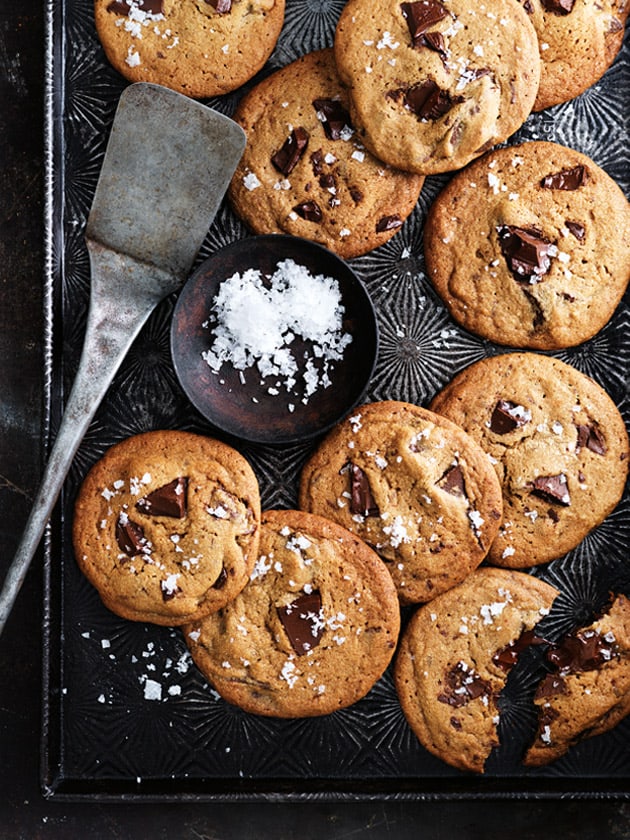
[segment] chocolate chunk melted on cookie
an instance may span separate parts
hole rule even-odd
[[[186,495],[188,483],[188,479],[184,477],[179,477],[141,498],[136,504],[136,509],[145,514],[155,516],[163,516],[175,518],[183,518],[187,511],[187,500]]]
[[[538,230],[534,228],[525,228],[509,225],[502,225],[497,227],[501,250],[509,269],[517,281],[533,284],[539,282],[542,276],[548,272],[551,264],[549,253],[552,243]]]
[[[452,495],[466,497],[463,471],[459,464],[455,464],[448,468],[437,483],[440,488]]]
[[[585,166],[579,165],[544,177],[541,181],[541,185],[543,188],[559,190],[572,191],[576,190],[585,185],[588,181],[588,172]]]
[[[212,6],[218,14],[226,14],[230,12],[232,7],[232,3],[231,0],[204,0],[207,4]]]
[[[146,554],[150,553],[150,548],[142,527],[129,518],[125,512],[121,512],[116,523],[115,530],[115,535],[118,546],[122,552],[131,558],[142,554]]]
[[[537,635],[534,630],[527,630],[516,639],[506,646],[496,651],[492,658],[493,663],[508,673],[518,660],[520,654],[530,646],[541,645],[549,643],[545,639]]]
[[[324,627],[321,617],[321,595],[317,590],[311,593],[302,595],[287,606],[277,608],[278,615],[293,649],[298,656],[304,655],[319,644]]]
[[[422,46],[426,45],[423,38],[427,30],[446,17],[449,13],[442,3],[437,0],[417,0],[417,2],[406,2],[401,4],[401,11],[407,22],[412,41],[414,47]],[[444,42],[441,33],[434,33],[440,35],[443,44]]]
[[[559,15],[565,16],[571,13],[575,4],[575,0],[541,0],[542,4],[546,11]]]
[[[113,0],[107,7],[107,11],[121,15],[128,16],[132,10],[137,11],[138,9],[145,14],[160,15],[164,14],[164,5],[163,0]]]
[[[568,490],[567,477],[562,473],[556,475],[542,476],[536,477],[532,483],[532,490],[533,494],[538,496],[549,502],[567,506],[571,505],[570,495]]]
[[[446,114],[456,104],[463,102],[464,98],[460,96],[454,97],[447,91],[440,88],[438,84],[430,79],[407,88],[401,88],[391,91],[385,94],[390,98],[403,104],[405,108],[411,111],[422,121],[437,120]]]
[[[309,138],[308,132],[302,127],[298,127],[293,130],[280,149],[271,157],[271,161],[274,167],[283,175],[288,176],[293,170],[306,150]]]
[[[375,228],[377,233],[389,231],[400,227],[403,223],[400,217],[396,214],[392,215],[384,216],[377,221]]]
[[[578,630],[568,634],[559,644],[551,646],[546,655],[546,659],[554,670],[541,681],[536,691],[535,699],[543,699],[562,693],[566,690],[564,678],[572,674],[597,669],[619,656],[619,650],[614,638],[605,636],[594,630]]]
[[[322,211],[318,203],[314,200],[310,200],[296,205],[292,208],[295,213],[302,218],[308,221],[318,223],[322,221],[323,215]]]
[[[358,465],[352,463],[349,465],[351,492],[350,509],[352,514],[364,516],[378,516],[380,512],[372,493],[367,476],[364,472]]]
[[[328,98],[318,98],[313,101],[313,105],[322,124],[327,137],[331,140],[348,139],[353,132],[350,116],[340,101]]]
[[[594,426],[585,424],[577,425],[577,433],[576,452],[586,448],[598,455],[604,456],[607,450],[604,438],[599,429]]]
[[[508,400],[500,399],[496,403],[491,416],[490,423],[490,428],[492,432],[501,435],[507,434],[512,431],[528,423],[531,419],[531,413],[521,405]]]
[[[455,708],[460,708],[473,700],[483,696],[490,696],[492,692],[490,684],[465,663],[460,661],[446,673],[442,686],[443,690],[438,696],[438,701],[449,705]]]
[[[569,220],[565,220],[565,226],[569,231],[579,242],[583,242],[585,238],[586,232],[585,227],[581,223]]]

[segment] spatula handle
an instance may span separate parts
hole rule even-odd
[[[0,596],[0,630],[1,634],[25,578],[32,559],[37,549],[74,457],[94,415],[125,355],[142,326],[163,295],[153,295],[126,302],[123,289],[114,309],[99,297],[98,290],[103,278],[97,271],[107,268],[92,261],[93,281],[96,292],[92,297],[79,367],[49,459],[19,546],[6,576]]]

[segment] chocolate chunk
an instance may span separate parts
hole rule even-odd
[[[375,230],[378,233],[390,231],[401,227],[403,223],[401,219],[398,215],[395,214],[381,217],[376,224]]]
[[[472,700],[482,696],[490,696],[492,687],[472,669],[467,666],[462,662],[458,662],[445,676],[443,687],[443,692],[438,695],[438,701],[456,708],[462,707]]]
[[[112,0],[107,7],[107,11],[127,16],[132,8],[140,8],[140,11],[155,15],[164,14],[163,0],[138,0],[132,5],[132,0],[125,2],[125,0]]]
[[[443,19],[448,16],[448,11],[439,0],[418,0],[415,2],[405,2],[401,4],[401,11],[407,22],[412,41],[414,47],[418,46],[422,35],[431,27]]]
[[[322,124],[327,137],[332,140],[344,139],[344,135],[352,132],[351,120],[348,112],[338,100],[324,98],[313,100],[312,103]]]
[[[586,231],[584,226],[578,222],[566,220],[565,225],[566,227],[578,241],[583,242],[584,240]]]
[[[223,588],[223,587],[227,581],[228,577],[225,567],[223,566],[219,575],[213,584],[212,588],[219,590]]]
[[[230,0],[205,0],[206,4],[213,6],[218,14],[226,14],[230,12],[232,4]]]
[[[537,230],[533,228],[522,228],[510,225],[502,225],[497,227],[501,250],[509,269],[517,281],[522,282],[537,283],[543,275],[547,273],[550,267],[549,249],[552,243]]]
[[[302,595],[287,606],[277,608],[278,615],[292,647],[298,656],[302,656],[319,644],[324,627],[321,615],[321,595],[317,590],[309,594]]]
[[[599,633],[592,630],[581,630],[570,633],[559,644],[552,647],[547,651],[546,657],[548,661],[562,677],[572,673],[597,669],[607,662],[618,656],[618,648],[614,640],[610,641]]]
[[[541,180],[541,185],[543,188],[569,191],[575,191],[588,182],[588,172],[585,166],[579,165],[572,168],[560,171],[556,173],[548,175]]]
[[[532,492],[538,496],[549,502],[569,506],[571,503],[568,489],[566,475],[562,474],[546,476],[538,476],[532,483]]]
[[[569,14],[573,9],[576,0],[541,0],[543,6],[546,10],[555,14],[564,16]]]
[[[530,0],[525,0],[524,4],[523,2],[523,7],[525,11],[529,14],[533,14],[534,10],[532,4]]]
[[[421,35],[416,46],[422,46],[437,52],[444,61],[448,58],[448,52],[445,40],[443,36],[440,32],[429,32]]]
[[[506,672],[510,670],[516,663],[521,652],[533,645],[538,645],[547,644],[546,640],[538,635],[532,630],[526,630],[519,637],[506,646],[496,651],[492,658],[493,663]]]
[[[449,92],[441,89],[434,81],[430,79],[412,86],[405,90],[403,89],[391,92],[390,96],[396,99],[402,97],[403,105],[422,120],[437,120],[445,114],[456,104],[463,101],[463,97],[452,97]]]
[[[120,550],[131,557],[149,553],[149,546],[145,536],[143,528],[138,524],[129,519],[126,513],[121,513],[118,518],[115,529],[115,537]]]
[[[566,683],[564,678],[556,674],[549,674],[541,681],[536,690],[534,696],[535,699],[544,699],[561,694],[566,693],[567,691]]]
[[[183,518],[187,512],[187,504],[186,495],[188,479],[184,477],[179,477],[138,500],[135,506],[141,513],[154,516],[165,516],[175,518]]]
[[[607,450],[604,438],[599,429],[595,426],[582,424],[577,426],[577,434],[576,453],[585,447],[596,454],[601,456],[605,455]]]
[[[362,469],[354,463],[350,463],[350,480],[351,490],[350,511],[353,515],[372,516],[378,516],[380,512],[372,494],[368,479]]]
[[[319,149],[310,154],[310,159],[315,177],[317,177],[322,174],[323,170],[323,154],[321,149]]]
[[[306,150],[309,138],[308,132],[303,127],[297,127],[292,131],[290,136],[285,141],[282,147],[271,157],[271,161],[274,167],[282,174],[287,176],[291,173]]]
[[[465,496],[465,488],[463,472],[461,468],[458,464],[454,464],[446,470],[437,483],[440,488],[453,495],[461,496]]]
[[[292,210],[305,220],[320,223],[323,217],[322,210],[315,200],[310,200],[312,201],[303,202],[293,207]]]
[[[528,423],[531,419],[531,415],[529,411],[519,404],[503,399],[497,401],[490,419],[490,428],[492,432],[502,435],[510,432]]]
[[[334,175],[331,173],[323,173],[319,178],[319,184],[323,189],[327,190],[336,189],[336,184]]]
[[[364,197],[362,192],[359,188],[355,187],[351,187],[349,191],[352,198],[355,204],[359,204],[363,199]]]

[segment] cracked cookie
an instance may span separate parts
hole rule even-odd
[[[575,98],[600,79],[613,62],[622,45],[626,20],[630,8],[625,0],[537,0],[519,0],[529,16],[538,35],[541,61],[541,73],[539,89],[533,110],[538,111]]]
[[[324,518],[299,511],[281,510],[263,512],[259,556],[249,582],[236,599],[216,613],[183,629],[194,662],[223,698],[251,713],[284,718],[308,717],[328,714],[360,700],[380,678],[392,658],[398,638],[400,619],[396,590],[383,563],[369,547],[346,530]]]
[[[587,156],[558,144],[538,141],[491,151],[456,175],[436,198],[428,214],[424,232],[424,247],[427,272],[454,319],[471,332],[501,344],[533,349],[553,349],[576,345],[592,337],[609,321],[630,280],[630,206],[618,185]]]
[[[130,437],[111,447],[90,470],[81,487],[76,500],[73,525],[73,541],[77,563],[109,609],[124,618],[169,626],[180,625],[219,609],[244,587],[256,560],[259,537],[260,507],[258,483],[249,463],[236,450],[216,440],[191,433],[174,431],[154,431]]]
[[[462,371],[432,400],[431,409],[446,416],[466,430],[492,459],[503,490],[503,523],[489,551],[488,560],[496,565],[514,568],[527,568],[559,557],[573,548],[613,511],[622,496],[628,472],[628,437],[622,416],[611,398],[597,383],[571,366],[553,357],[530,353],[508,353],[481,360]]]
[[[95,0],[94,9],[96,30],[108,60],[119,73],[131,82],[149,82],[166,86],[190,97],[203,98],[221,95],[236,89],[253,77],[263,66],[275,47],[284,21],[285,0]]]
[[[402,603],[427,601],[461,581],[481,563],[498,532],[502,509],[500,484],[488,457],[473,439],[448,419],[413,404],[393,400],[363,405],[330,432],[304,466],[300,479],[299,505],[302,509],[328,517],[352,531],[375,549],[387,564]]]
[[[602,734],[615,726],[630,713],[630,601],[623,595],[617,595],[605,613],[588,627],[576,630],[548,650],[546,655],[550,671],[537,688],[534,701],[538,709],[538,726],[534,741],[526,753],[524,763],[528,766],[542,766],[558,759],[580,740]]]
[[[380,159],[402,169],[429,175],[460,168],[492,146],[506,139],[522,125],[531,111],[538,90],[540,64],[536,32],[525,11],[516,0],[494,0],[488,7],[463,0],[418,0],[409,3],[398,0],[348,0],[339,19],[333,44],[340,77],[349,90],[352,120],[366,146]]]
[[[523,648],[536,641],[533,628],[549,611],[558,591],[547,583],[524,573],[484,567],[473,572],[464,582],[418,609],[402,635],[394,667],[395,684],[402,709],[409,724],[422,745],[433,754],[459,769],[481,773],[492,750],[500,744],[497,730],[499,719],[498,697],[505,685],[509,671]]]
[[[247,146],[229,188],[229,198],[236,213],[258,234],[285,233],[299,236],[318,242],[346,258],[358,256],[388,241],[400,228],[415,206],[423,184],[423,177],[399,171],[375,159],[365,148],[352,124],[348,111],[348,97],[338,78],[332,50],[328,49],[307,54],[263,80],[242,99],[234,116],[247,134]]]

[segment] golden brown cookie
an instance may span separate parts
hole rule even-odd
[[[615,508],[622,496],[628,471],[629,442],[623,419],[611,398],[597,383],[571,366],[553,357],[530,353],[509,353],[481,360],[462,371],[431,403],[432,410],[445,415],[468,432],[492,459],[503,489],[503,523],[488,555],[489,561],[499,566],[525,568],[549,561],[572,549]]]
[[[327,714],[351,704],[363,697],[383,674],[393,655],[399,633],[400,617],[395,588],[383,563],[369,547],[337,524],[301,511],[280,510],[264,512],[262,520],[260,554],[248,584],[233,602],[214,615],[185,627],[185,636],[195,663],[223,698],[251,713],[284,718],[307,717]]]
[[[301,508],[330,518],[352,531],[372,546],[386,562],[403,603],[427,601],[458,583],[480,564],[496,536],[501,518],[501,489],[492,465],[483,450],[460,428],[445,418],[412,404],[394,401],[365,404],[338,425],[322,442],[304,466],[300,480],[299,503]]]
[[[604,733],[615,726],[630,713],[630,601],[624,595],[618,595],[605,613],[588,627],[577,630],[549,649],[547,656],[551,671],[538,687],[534,699],[539,712],[537,732],[533,743],[526,753],[524,763],[529,766],[543,766],[565,754],[577,741]]]
[[[229,197],[236,212],[256,234],[287,233],[316,241],[347,259],[362,254],[390,240],[416,205],[424,178],[396,170],[377,160],[366,150],[352,125],[348,111],[348,97],[338,78],[332,50],[328,49],[307,54],[263,80],[241,100],[234,117],[247,133],[247,146],[229,188]]]
[[[106,607],[124,618],[169,626],[180,625],[221,608],[239,592],[246,583],[256,559],[259,539],[260,507],[258,483],[249,463],[236,450],[218,441],[188,432],[156,431],[130,437],[111,447],[89,472],[82,485],[76,501],[73,528],[73,542],[78,565],[98,591]]]
[[[624,28],[630,7],[625,0],[519,0],[530,18],[538,35],[541,61],[541,75],[539,89],[533,110],[538,111],[573,99],[599,80],[613,62],[621,47],[624,35]]]
[[[160,84],[192,97],[201,98],[216,96],[235,90],[249,80],[262,68],[275,46],[284,21],[285,0],[95,0],[94,8],[96,29],[108,60],[117,71],[132,82],[142,81]]]
[[[576,345],[593,336],[607,323],[622,297],[630,278],[630,206],[618,185],[587,156],[555,143],[533,142],[491,151],[456,175],[431,205],[423,233],[427,272],[454,319],[470,331],[501,344],[534,349],[553,349]]]
[[[510,668],[516,661],[522,646],[526,646],[528,633],[549,611],[558,592],[555,588],[536,578],[522,573],[484,567],[475,571],[462,583],[418,610],[404,631],[396,658],[394,673],[396,687],[401,706],[409,724],[424,747],[439,758],[460,769],[482,773],[485,763],[493,748],[499,745],[497,729],[499,718],[497,699],[505,685]]]
[[[450,171],[460,168],[492,146],[506,139],[524,123],[531,110],[538,90],[540,64],[536,32],[525,11],[516,0],[494,0],[489,6],[464,0],[418,0],[409,3],[398,0],[349,0],[340,16],[333,43],[340,77],[349,90],[352,119],[367,147],[381,159],[401,169],[427,174]]]

